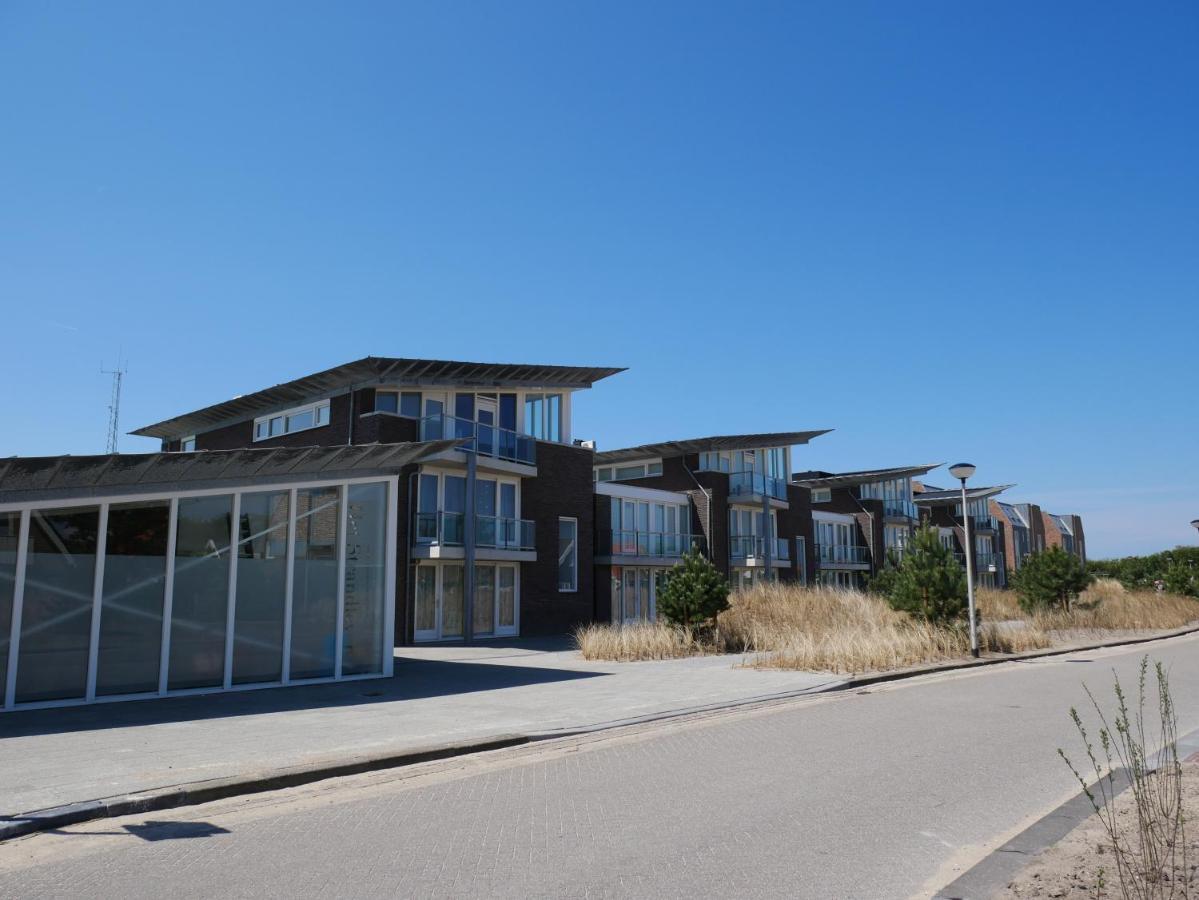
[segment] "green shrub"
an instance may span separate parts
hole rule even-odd
[[[667,575],[664,587],[657,595],[656,607],[658,614],[670,622],[688,629],[714,620],[717,615],[728,608],[729,584],[709,559],[693,547]]]
[[[924,527],[915,532],[910,540],[902,561],[892,578],[886,597],[892,607],[936,624],[955,622],[964,617],[967,610],[967,589],[965,573],[954,557],[952,551],[941,544],[937,530],[930,527]]]
[[[1030,554],[1012,576],[1012,584],[1019,595],[1022,608],[1030,612],[1040,609],[1053,608],[1069,612],[1072,601],[1093,582],[1093,576],[1087,573],[1085,566],[1078,558],[1056,546],[1052,546],[1043,551]]]

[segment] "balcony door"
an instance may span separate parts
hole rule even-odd
[[[613,587],[616,594],[615,600],[620,611],[620,621],[624,624],[633,624],[654,620],[656,611],[656,592],[661,585],[665,570],[661,570],[642,567],[625,567],[618,572],[614,572]]]
[[[414,638],[417,642],[464,639],[465,583],[465,568],[461,562],[435,565],[423,564],[416,568],[414,612]],[[476,637],[494,637],[518,634],[519,566],[505,563],[478,563],[475,569],[475,595],[472,619],[472,634]]]

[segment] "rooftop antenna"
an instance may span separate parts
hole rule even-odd
[[[120,359],[118,355],[117,369],[111,370],[101,369],[101,374],[110,374],[112,378],[112,386],[110,402],[108,409],[108,420],[106,454],[118,454],[119,412],[122,380],[126,370],[121,367]]]

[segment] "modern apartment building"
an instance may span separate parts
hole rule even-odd
[[[792,482],[810,492],[815,548],[814,580],[820,583],[850,587],[864,587],[869,576],[877,573],[885,563],[889,552],[900,558],[906,549],[909,537],[920,520],[914,501],[912,479],[930,471],[941,464],[836,473],[813,471],[794,473]]]
[[[597,544],[597,609],[603,619],[622,620],[652,617],[662,573],[694,543],[704,548],[718,569],[740,588],[765,580],[805,580],[814,566],[812,525],[806,489],[789,483],[791,449],[827,432],[813,431],[718,436],[672,441],[598,452],[594,459]]]
[[[960,489],[943,489],[917,482],[915,486],[914,501],[921,514],[921,521],[938,529],[943,545],[952,550],[959,561],[965,566],[967,552],[971,554],[977,584],[992,587],[1003,587],[1007,584],[1004,548],[1007,540],[1004,524],[991,514],[990,501],[1014,485],[966,488],[967,508],[963,512]],[[970,518],[970,528],[973,546],[966,547],[964,522],[967,514]]]
[[[1077,556],[1082,562],[1086,562],[1085,541],[1081,517],[1074,515],[1058,515],[1045,512],[1039,505],[1028,503],[1003,503],[993,500],[989,504],[992,516],[1003,524],[1006,550],[1005,560],[1008,575],[1018,569],[1026,557],[1031,553],[1043,551],[1050,546],[1059,546],[1067,552]]]
[[[454,444],[406,468],[398,483],[400,572],[396,587],[395,641],[401,643],[565,632],[594,618],[592,450],[573,443],[571,429],[573,396],[623,369],[369,357],[135,430],[134,434],[161,439],[164,450],[201,452],[246,447],[350,446],[451,440]]]

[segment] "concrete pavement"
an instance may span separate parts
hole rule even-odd
[[[1080,752],[1067,710],[1085,705],[1084,679],[1106,703],[1113,666],[1131,686],[1143,648],[1130,647],[1015,663],[808,698],[764,709],[723,713],[484,754],[446,763],[335,780],[304,788],[138,817],[100,821],[0,845],[0,895],[204,896],[685,897],[705,896],[858,898],[927,896],[1076,791],[1073,777],[1057,757],[1057,746]],[[1170,664],[1182,732],[1199,727],[1199,637],[1183,637],[1151,645],[1151,655]]]
[[[11,713],[0,718],[0,817],[14,818],[34,810],[207,780],[252,777],[269,770],[329,764],[352,756],[397,754],[444,744],[478,741],[501,735],[542,734],[591,728],[616,721],[817,688],[839,682],[834,676],[740,668],[740,657],[707,657],[644,663],[590,663],[559,641],[522,640],[513,643],[399,648],[392,679]]]

